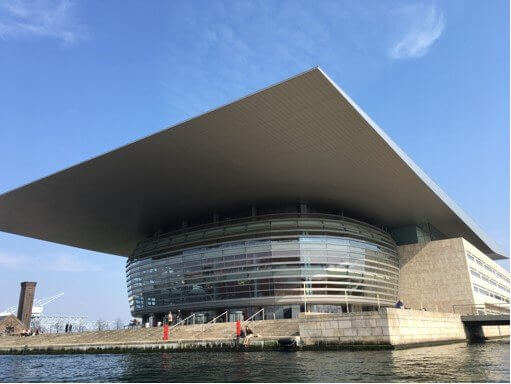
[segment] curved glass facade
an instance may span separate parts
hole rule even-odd
[[[391,305],[397,301],[399,270],[396,246],[390,235],[376,227],[340,216],[317,214],[287,214],[249,217],[245,219],[202,226],[174,232],[140,243],[128,261],[126,269],[129,301],[132,313],[136,316],[159,314],[178,309],[191,312],[208,311],[212,314],[228,309],[239,309],[250,313],[263,307],[276,311],[291,306],[303,306],[325,312],[346,310],[346,305],[371,308],[381,305]]]

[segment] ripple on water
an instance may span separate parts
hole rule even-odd
[[[470,382],[509,382],[510,375],[509,362],[509,339],[477,344],[459,344],[389,351],[314,351],[278,352],[201,352],[82,355],[52,355],[0,356],[0,381],[60,382],[64,381],[81,382],[100,382],[111,381],[134,382],[248,382],[361,382]]]

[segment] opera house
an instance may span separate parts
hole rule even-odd
[[[293,318],[303,311],[340,313],[372,310],[384,306],[393,306],[399,298],[407,307],[452,312],[457,306],[509,304],[509,273],[494,260],[506,258],[503,252],[321,69],[316,68],[162,131],[9,192],[0,196],[0,227],[2,231],[119,256],[127,257],[126,273],[129,302],[133,315],[156,323],[170,310],[200,314],[210,319],[227,310],[249,316],[264,307],[266,318]]]

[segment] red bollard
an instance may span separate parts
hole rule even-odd
[[[237,320],[236,323],[236,335],[238,338],[241,334],[241,324],[240,320]]]
[[[169,327],[166,323],[163,327],[163,340],[168,340],[169,336]]]

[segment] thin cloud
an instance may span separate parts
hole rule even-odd
[[[443,32],[445,24],[444,13],[433,4],[429,7],[422,4],[409,5],[399,10],[397,13],[406,19],[407,31],[393,45],[389,53],[392,58],[397,59],[419,58],[425,56],[430,50],[433,44],[439,39]]]
[[[102,270],[101,266],[86,261],[77,255],[63,254],[60,255],[30,256],[0,252],[0,267],[11,269],[22,269],[33,268],[35,265],[39,269],[56,272],[96,272]]]
[[[7,268],[9,268],[16,269],[21,268],[27,265],[32,261],[33,261],[33,258],[29,258],[24,256],[17,256],[10,254],[8,254],[0,253],[0,266]]]
[[[70,0],[37,0],[33,1],[21,0],[5,0],[0,3],[0,38],[5,40],[10,39],[16,39],[33,37],[58,39],[66,43],[72,43],[85,38],[87,34],[85,28],[75,22],[73,13],[74,3]]]
[[[100,271],[103,269],[99,266],[83,260],[79,257],[75,255],[59,255],[54,258],[52,265],[52,270],[62,272],[83,272]]]

